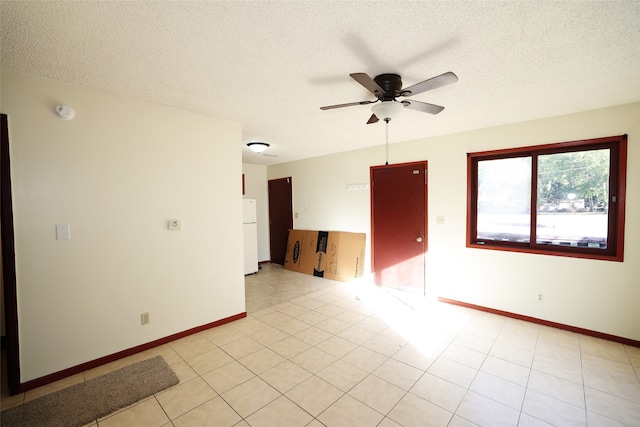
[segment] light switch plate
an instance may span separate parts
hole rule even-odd
[[[69,224],[56,224],[56,240],[70,240],[70,228]]]

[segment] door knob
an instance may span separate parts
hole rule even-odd
[[[417,242],[420,243],[424,240],[423,239],[421,236],[418,236],[416,239]]]

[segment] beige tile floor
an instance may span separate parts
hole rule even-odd
[[[268,264],[257,274],[246,277],[247,318],[212,329],[15,397],[2,396],[3,409],[51,391],[156,354],[161,354],[181,379],[178,385],[98,421],[90,426],[280,426],[383,426],[640,426],[640,349],[534,324],[441,303],[362,283],[339,283],[290,272]]]

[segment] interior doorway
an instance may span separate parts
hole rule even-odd
[[[270,259],[272,263],[284,265],[285,259],[288,235],[288,231],[293,228],[292,189],[292,177],[268,180],[269,218],[270,246]]]
[[[372,266],[375,284],[405,290],[424,295],[426,291],[425,276],[425,257],[427,250],[427,198],[428,194],[427,175],[427,161],[370,167],[370,180],[372,211]]]

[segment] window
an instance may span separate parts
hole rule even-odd
[[[612,137],[468,154],[468,201],[467,246],[472,247],[619,261],[623,261],[627,136]]]

